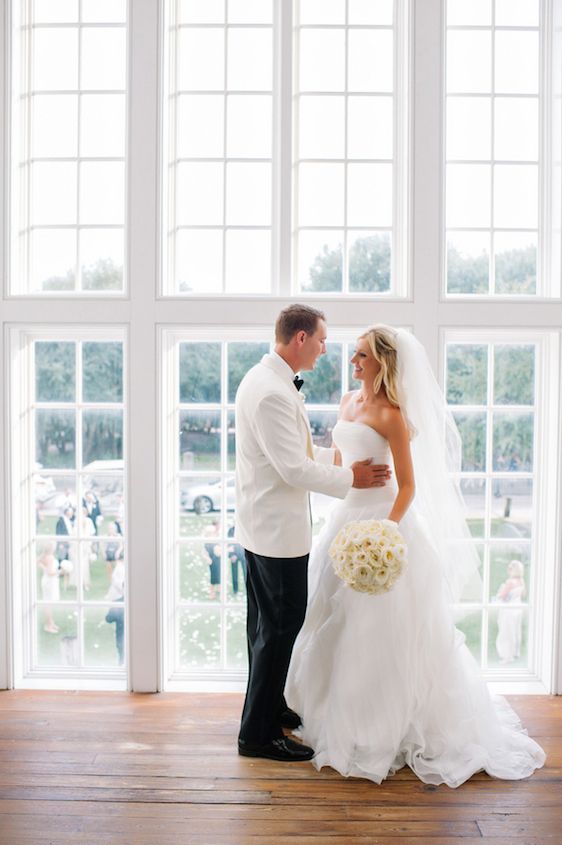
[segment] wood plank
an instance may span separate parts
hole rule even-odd
[[[289,765],[239,757],[235,748],[242,699],[240,695],[181,694],[131,695],[124,693],[0,692],[0,845],[75,845],[173,845],[406,845],[558,845],[562,840],[562,699],[551,697],[519,697],[510,699],[531,736],[536,736],[547,751],[547,766],[525,781],[500,781],[480,772],[456,790],[421,783],[407,767],[379,785],[363,779],[345,778],[327,767],[318,773],[310,764]]]

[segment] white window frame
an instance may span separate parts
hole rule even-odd
[[[37,296],[56,299],[76,298],[83,299],[104,299],[117,300],[127,298],[129,280],[127,237],[129,226],[129,179],[130,175],[129,156],[130,147],[128,109],[126,104],[125,137],[125,152],[123,157],[110,157],[102,158],[78,156],[59,160],[77,162],[77,204],[80,198],[79,186],[81,161],[108,162],[124,162],[124,224],[113,224],[89,226],[81,223],[78,205],[76,223],[65,226],[52,226],[57,230],[61,228],[75,229],[78,240],[81,228],[101,228],[122,230],[124,240],[123,285],[121,290],[86,290],[81,287],[71,291],[30,291],[30,242],[32,226],[30,220],[26,218],[25,259],[18,263],[13,255],[16,238],[10,236],[10,222],[15,225],[16,210],[20,210],[15,195],[19,187],[19,181],[16,174],[17,165],[11,161],[12,145],[20,132],[25,136],[26,160],[28,164],[31,160],[30,119],[27,112],[24,126],[16,128],[12,126],[13,107],[12,98],[17,93],[11,91],[12,81],[11,66],[14,50],[10,35],[13,25],[12,0],[4,0],[4,12],[0,35],[6,47],[4,68],[0,80],[5,76],[3,113],[6,117],[4,137],[5,149],[3,175],[4,179],[5,215],[2,228],[4,236],[3,263],[5,299],[27,299]],[[125,89],[111,92],[126,97],[130,88],[132,39],[130,23],[133,9],[132,0],[128,0],[125,23],[107,24],[111,28],[124,28],[126,33],[126,62]],[[78,22],[72,25],[80,31],[85,26],[95,27],[100,25]],[[18,286],[15,278],[17,270],[24,275],[24,282]],[[77,285],[81,275],[79,265],[75,264],[75,281]],[[79,83],[75,92],[79,102],[84,92]],[[77,132],[80,133],[81,111],[79,106]],[[45,25],[54,27],[70,25],[57,23]],[[80,61],[81,41],[79,37],[78,61]],[[79,257],[78,241],[75,254]],[[25,70],[31,77],[31,67]]]
[[[127,413],[127,331],[122,327],[60,326],[52,325],[7,326],[7,346],[11,363],[9,370],[9,388],[11,459],[9,471],[12,559],[18,562],[12,573],[12,619],[23,619],[23,624],[14,627],[13,660],[14,680],[18,687],[33,689],[40,687],[64,689],[71,685],[75,688],[126,690],[126,678],[122,667],[111,669],[61,667],[53,668],[33,668],[31,659],[34,646],[31,634],[36,621],[31,622],[29,611],[33,609],[33,596],[30,590],[31,579],[35,576],[36,564],[32,554],[32,512],[34,500],[31,479],[33,470],[30,464],[35,451],[33,435],[33,407],[35,403],[35,380],[34,342],[38,341],[97,342],[117,341],[123,343],[123,489],[127,490],[127,447],[129,423]],[[67,471],[69,475],[79,475],[83,470],[79,465]],[[70,604],[77,606],[83,604],[78,596]],[[68,404],[81,408],[83,404],[76,400]],[[92,607],[105,606],[106,602],[98,600]],[[128,645],[128,634],[124,641]],[[127,628],[127,612],[125,618]]]
[[[296,180],[293,173],[296,160],[294,103],[298,103],[293,80],[297,38],[294,26],[294,0],[273,0],[274,11],[273,20],[273,125],[271,242],[272,250],[270,291],[262,294],[244,294],[216,293],[205,296],[199,292],[181,294],[172,289],[173,279],[168,278],[165,241],[167,237],[164,224],[168,216],[163,201],[161,215],[160,298],[201,301],[209,298],[234,300],[284,298],[291,297],[308,298],[307,294],[298,292],[294,250],[296,211]],[[395,0],[393,96],[394,100],[392,262],[391,277],[393,288],[388,292],[348,292],[345,296],[354,301],[398,301],[409,298],[411,293],[411,193],[408,151],[411,145],[412,111],[409,95],[412,88],[413,71],[412,48],[413,0]],[[167,181],[166,140],[161,147],[162,196],[167,204],[169,190],[174,188]],[[338,292],[315,292],[314,297],[324,301],[337,299],[343,295]],[[161,125],[167,126],[166,117],[168,106],[162,84]],[[162,25],[162,51],[167,37],[164,21]],[[161,79],[166,80],[169,71],[164,66]]]
[[[128,217],[127,243],[130,284],[123,298],[11,298],[7,293],[8,278],[5,265],[0,313],[3,341],[0,345],[0,401],[3,412],[0,423],[4,446],[0,451],[0,554],[0,613],[8,622],[0,626],[0,688],[11,688],[15,684],[13,631],[23,623],[12,614],[13,559],[9,528],[11,426],[8,414],[9,328],[28,329],[38,325],[125,326],[128,333],[129,379],[127,399],[129,404],[128,549],[132,564],[129,575],[129,689],[142,693],[161,689],[160,631],[162,627],[160,559],[162,514],[157,489],[161,471],[158,438],[160,423],[156,409],[159,401],[160,334],[163,328],[202,329],[219,325],[226,331],[247,326],[269,333],[279,309],[293,300],[288,290],[271,297],[231,297],[163,298],[160,293],[160,230],[159,207],[161,143],[160,83],[161,0],[129,0]],[[412,18],[412,56],[415,75],[412,80],[411,239],[411,288],[405,299],[322,297],[297,297],[325,310],[329,326],[349,329],[375,321],[411,327],[426,348],[435,373],[442,373],[442,332],[448,330],[527,329],[561,335],[562,303],[561,299],[525,301],[446,300],[443,295],[443,177],[442,76],[444,64],[443,0],[427,0]],[[560,360],[553,352],[550,380],[545,386],[547,424],[545,447],[551,472],[545,493],[558,517],[543,527],[553,561],[560,561],[560,458],[562,447],[562,427],[559,420]],[[553,624],[544,633],[558,644],[561,638],[562,586],[559,573],[549,589],[559,602],[552,612]],[[0,252],[6,254],[8,214],[7,171],[1,169]],[[9,65],[2,64],[0,70],[5,116],[9,105]],[[562,652],[559,648],[550,690],[562,692]],[[6,0],[0,22],[2,44],[8,36]],[[4,162],[10,145],[6,127],[0,138]],[[278,107],[284,120],[288,120],[290,101]],[[557,191],[552,203],[559,208],[562,200]],[[511,685],[510,692],[522,692],[522,686]]]

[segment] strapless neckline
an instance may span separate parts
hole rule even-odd
[[[386,438],[370,425],[359,421],[353,420],[349,420],[340,418],[337,421],[336,425],[340,423],[345,423],[353,425],[358,425],[371,431],[374,435],[387,442]]]

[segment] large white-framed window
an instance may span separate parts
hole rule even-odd
[[[127,297],[108,291],[77,290],[44,291],[30,288],[29,276],[11,277],[6,266],[0,311],[3,335],[8,341],[0,347],[0,405],[4,412],[0,424],[5,447],[0,453],[0,512],[7,515],[0,522],[0,599],[8,624],[0,627],[0,687],[22,684],[20,561],[36,571],[14,543],[11,519],[17,532],[23,513],[32,529],[33,520],[10,485],[10,467],[19,465],[21,454],[9,383],[27,391],[31,382],[8,379],[24,358],[9,341],[12,328],[23,337],[50,326],[58,329],[54,336],[43,336],[40,341],[87,343],[92,338],[115,338],[114,330],[126,331],[129,360],[134,363],[128,373],[127,548],[133,562],[128,575],[128,689],[155,692],[175,674],[177,688],[186,688],[185,667],[160,664],[161,632],[173,630],[167,616],[175,606],[166,597],[170,583],[164,579],[164,560],[171,560],[172,548],[163,548],[164,538],[185,543],[195,538],[180,535],[181,515],[171,489],[159,489],[164,465],[156,463],[162,446],[157,429],[163,409],[160,378],[161,332],[169,328],[183,342],[268,341],[278,311],[295,298],[324,309],[330,326],[355,337],[356,330],[375,320],[410,327],[426,348],[435,372],[443,375],[444,337],[463,343],[500,343],[507,328],[516,336],[524,327],[540,334],[561,334],[562,301],[533,294],[523,301],[521,295],[444,296],[443,220],[445,0],[424,0],[422,13],[407,15],[407,4],[394,4],[408,24],[410,64],[394,55],[397,91],[407,92],[401,103],[402,137],[408,153],[401,166],[407,169],[405,215],[410,273],[399,273],[395,281],[408,296],[347,291],[327,292],[291,288],[292,241],[292,149],[297,80],[290,61],[284,61],[284,79],[280,81],[280,54],[293,55],[296,18],[292,3],[275,2],[272,24],[255,19],[267,5],[246,0],[229,0],[229,8],[254,15],[233,27],[264,29],[273,26],[273,89],[284,92],[281,100],[273,95],[272,138],[279,138],[279,125],[289,140],[282,148],[271,142],[272,182],[272,271],[266,279],[269,293],[218,291],[204,285],[198,292],[177,295],[173,283],[165,284],[160,272],[161,233],[160,196],[168,203],[161,171],[162,154],[168,149],[164,113],[168,106],[161,93],[164,35],[161,0],[130,0],[127,5],[128,87],[126,97],[127,153],[127,206],[125,216]],[[559,638],[560,609],[547,604],[560,589],[560,537],[554,511],[559,505],[560,424],[558,407],[560,372],[557,356],[548,354],[541,369],[541,398],[536,401],[545,421],[537,444],[549,458],[538,480],[546,492],[534,524],[544,546],[535,555],[534,608],[551,606],[551,616],[545,610],[542,651],[535,632],[534,670],[547,692],[557,688],[551,660]],[[561,189],[560,184],[560,21],[562,2],[550,0],[544,20],[552,40],[541,53],[541,62],[548,65],[548,87],[556,102],[540,151],[543,176],[548,188],[545,216],[552,223],[543,240],[543,253],[551,263],[550,278],[559,278]],[[22,154],[11,93],[22,65],[9,61],[1,65],[7,133],[0,138],[6,169],[1,173],[0,253],[8,257],[12,234],[19,237],[10,209],[15,185],[10,162]],[[27,677],[26,685],[63,687],[124,685],[123,679],[88,671],[81,677],[54,669]],[[390,4],[348,0],[346,32],[365,30],[365,39],[372,37],[373,21],[352,22],[351,16]],[[94,9],[105,16],[121,3],[40,0],[35,9]],[[328,436],[335,403],[319,397],[310,407],[316,433]],[[179,428],[170,434],[169,468],[175,484],[189,477],[189,467],[179,468]],[[213,9],[223,15],[223,0],[182,0],[182,14]],[[0,22],[8,58],[19,50],[8,14]],[[220,590],[225,590],[224,611],[230,610],[232,573],[224,559]],[[307,3],[309,10],[341,15],[339,0]],[[528,689],[518,669],[510,673],[510,692]],[[204,674],[199,684],[212,689],[211,676],[222,677],[216,666]],[[207,400],[186,403],[182,411],[207,411]],[[220,397],[220,415],[228,416],[230,399]],[[53,275],[49,261],[41,262],[45,279]],[[234,89],[228,95],[252,96],[257,92]],[[368,91],[360,96],[385,98],[389,93]],[[29,9],[33,5],[13,2],[9,9]],[[220,434],[229,444],[228,419]],[[228,548],[228,511],[225,536],[218,538]],[[170,402],[180,404],[172,384]],[[171,501],[171,512],[162,510],[163,501]],[[352,98],[361,93],[350,88],[345,96]],[[325,21],[324,29],[343,26]],[[65,91],[48,89],[54,98]],[[244,605],[240,594],[234,611]],[[484,6],[488,0],[462,6]],[[343,92],[327,90],[327,98]],[[170,421],[164,417],[162,435]]]
[[[410,21],[408,0],[389,0],[374,4],[351,0],[323,3],[308,0],[253,2],[230,0],[200,5],[168,0],[165,5],[163,50],[165,59],[163,173],[163,294],[169,296],[195,294],[260,295],[325,294],[405,296],[408,288],[408,195]]]
[[[12,553],[18,562],[13,574],[13,617],[22,621],[15,642],[15,671],[19,686],[34,685],[41,676],[51,685],[57,682],[120,689],[126,688],[127,529],[125,499],[126,486],[125,335],[124,329],[55,326],[13,327],[9,331],[11,359],[10,376],[12,459],[11,480]]]
[[[465,633],[468,645],[486,677],[495,680],[521,680],[529,683],[552,675],[554,656],[548,630],[556,607],[547,584],[555,583],[557,565],[551,552],[556,514],[549,471],[550,455],[546,446],[555,435],[557,397],[552,372],[558,368],[559,338],[556,332],[500,329],[442,329],[445,395],[462,437],[463,448],[460,484],[467,510],[467,521],[481,559],[481,591],[468,590],[459,609],[458,627]]]
[[[124,293],[126,189],[127,1],[101,2],[86,0],[62,3],[45,0],[15,0],[7,4],[11,29],[11,172],[11,230],[8,277],[11,295],[120,295]]]
[[[559,201],[552,202],[552,164],[560,157],[555,145],[560,133],[560,117],[555,98],[559,83],[559,49],[553,27],[554,5],[550,0],[496,0],[474,3],[446,0],[445,141],[446,176],[445,187],[445,221],[446,235],[444,289],[447,296],[560,297],[559,260],[552,258],[552,246],[556,243],[560,216]]]

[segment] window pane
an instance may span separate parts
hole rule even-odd
[[[229,29],[228,34],[228,45],[227,50],[228,58],[227,77],[228,87],[233,90],[270,90],[272,86],[273,58],[272,49],[272,33],[270,29],[245,29]],[[256,67],[260,67],[260,73],[256,75]]]
[[[84,663],[85,667],[104,668],[121,667],[125,661],[125,610],[123,605],[116,604],[108,608],[89,608],[84,611]],[[125,568],[120,563],[119,568]]]
[[[491,89],[491,36],[489,32],[475,30],[459,31],[452,30],[447,33],[447,91],[451,93],[488,93]]]
[[[341,30],[302,30],[300,34],[299,57],[299,90],[304,91],[325,91],[332,92],[343,91],[345,87],[345,31]]]
[[[179,523],[180,539],[193,538],[202,538],[207,536],[215,530],[215,522],[221,530],[221,509],[223,501],[223,485],[219,478],[197,477],[191,476],[179,479]]]
[[[495,101],[495,126],[494,133],[495,157],[500,160],[523,161],[531,161],[538,160],[538,122],[539,116],[537,99],[521,98],[507,98],[497,97]]]
[[[455,619],[455,626],[465,635],[466,641],[466,645],[476,661],[480,664],[482,657],[481,653],[482,643],[482,612],[478,611],[468,612],[459,610],[460,618]]]
[[[80,229],[79,245],[80,255],[81,287],[85,290],[121,290],[123,286],[124,246],[124,233],[122,228],[114,229],[105,229],[101,228],[89,229]]]
[[[537,27],[539,24],[539,4],[538,0],[496,0],[496,25],[501,26],[528,26]]]
[[[176,276],[178,280],[178,288],[180,292],[202,291],[206,293],[218,292],[222,290],[223,260],[223,229],[205,230],[185,230],[177,232],[176,243]]]
[[[45,342],[35,342],[35,359],[36,399],[40,402],[69,402],[75,400],[75,344],[70,342]]]
[[[532,405],[534,401],[534,367],[535,349],[533,345],[507,345],[495,344],[494,349],[494,404],[527,404]]]
[[[204,539],[198,542],[181,543],[179,555],[180,571],[180,593],[183,601],[202,602],[217,601],[220,596],[222,546],[220,539],[218,520],[213,520],[206,530]]]
[[[220,614],[218,610],[194,610],[181,611],[179,622],[179,670],[190,670],[214,669],[220,665]]]
[[[81,16],[83,22],[100,23],[108,23],[112,22],[119,23],[124,23],[126,19],[126,0],[81,0]]]
[[[349,287],[351,292],[379,292],[390,291],[391,283],[391,237],[389,232],[374,233],[366,232],[348,232],[348,245]]]
[[[36,162],[31,168],[32,195],[31,210],[31,220],[34,225],[72,224],[76,222],[77,175],[76,164],[71,162]]]
[[[123,348],[121,342],[85,342],[83,346],[83,399],[87,402],[123,402]]]
[[[227,647],[226,658],[226,667],[232,669],[237,669],[243,671],[247,670],[247,650],[246,623],[245,612],[238,610],[228,610],[226,616]],[[243,589],[244,583],[241,573],[246,561],[242,555],[236,558],[236,563],[229,563],[234,574],[234,565],[238,566],[238,571],[237,582],[240,586],[239,591]]]
[[[302,25],[316,24],[320,23],[325,24],[345,24],[345,0],[299,0],[297,5],[299,14],[298,23]]]
[[[87,162],[80,165],[80,213],[82,222],[88,224],[122,224],[124,220],[124,165],[120,162]]]
[[[364,91],[391,92],[393,88],[393,34],[391,30],[359,30],[349,30],[348,37],[348,88],[353,91]]]
[[[393,103],[391,97],[374,97],[362,96],[348,98],[348,157],[353,158],[386,159],[391,160],[393,155]]]
[[[80,653],[78,635],[78,611],[72,607],[66,606],[57,608],[56,605],[48,605],[37,608],[36,631],[37,668],[74,668],[80,666]]]
[[[180,23],[224,23],[224,8],[225,4],[224,0],[205,0],[204,4],[199,0],[179,0],[177,15]]]
[[[202,29],[181,29],[178,34],[179,43],[178,48],[178,89],[183,90],[224,90],[224,32],[222,28],[212,29]]]
[[[486,345],[459,344],[447,344],[447,400],[449,404],[458,405],[485,405],[487,398],[487,373],[488,351]]]
[[[488,233],[474,232],[456,232],[448,232],[447,239],[447,281],[449,293],[476,294],[488,293],[489,287],[490,237]]]
[[[498,31],[495,38],[495,85],[497,93],[538,94],[539,59],[538,54],[538,33],[534,32],[506,31]]]
[[[487,484],[484,479],[472,478],[465,478],[460,480],[460,487],[467,512],[466,518],[469,529],[472,536],[480,538],[484,537],[486,533],[486,496]]]
[[[76,157],[78,145],[77,132],[78,98],[71,95],[36,95],[33,99],[31,127],[32,127],[32,138],[31,149],[34,157]]]
[[[348,0],[348,21],[350,25],[386,25],[391,26],[393,23],[393,0],[365,0]]]
[[[261,231],[229,230],[226,234],[226,251],[225,288],[227,292],[256,293],[268,293],[271,289],[271,236],[269,231]],[[251,261],[247,260],[251,255]]]
[[[345,102],[343,96],[301,96],[299,110],[299,153],[302,158],[340,158],[344,156],[345,142]]]
[[[232,225],[269,225],[271,218],[271,168],[270,164],[254,163],[228,163],[226,173],[226,202],[227,224]]]
[[[497,609],[490,610],[488,639],[488,662],[490,667],[498,667],[505,666],[509,668],[525,668],[528,664],[527,648],[528,632],[528,611],[513,599],[497,599],[502,606]],[[508,579],[514,583],[518,583],[522,579]],[[511,595],[516,595],[517,587],[510,591]]]
[[[124,90],[126,86],[126,34],[125,29],[121,28],[86,27],[81,30],[81,88],[88,89]]]
[[[179,225],[221,225],[223,221],[223,164],[207,162],[190,163],[185,162],[177,166],[177,195],[176,199],[177,219]]]
[[[36,291],[68,291],[74,289],[76,282],[75,268],[76,264],[76,235],[74,230],[34,229],[31,240],[31,290]]]
[[[270,158],[272,154],[272,104],[270,95],[253,96],[249,95],[242,96],[232,95],[227,99],[227,153],[228,157],[249,158],[257,157]]]
[[[228,345],[228,402],[235,402],[236,391],[243,377],[250,368],[259,362],[264,355],[269,352],[269,343],[249,342],[230,342]]]
[[[53,23],[78,22],[78,12],[79,0],[34,0],[33,9],[35,23]]]
[[[510,413],[493,413],[493,467],[494,471],[510,472],[531,471],[533,462],[533,437],[534,423],[532,414]]]
[[[125,153],[125,102],[124,95],[118,94],[89,94],[81,97],[80,151],[84,157],[123,157]]]
[[[179,351],[179,357],[180,402],[185,403],[193,402],[214,403],[221,402],[221,343],[193,342],[180,344]]]
[[[473,227],[486,227],[490,225],[491,176],[491,168],[487,165],[451,165],[447,165],[447,225],[454,228]]]
[[[307,404],[338,404],[341,399],[342,391],[342,344],[330,343],[327,346],[327,353],[319,358],[314,369],[303,374],[304,382],[303,389]],[[335,422],[332,412],[329,412],[329,442],[318,443],[318,437],[327,437],[326,428],[328,421],[324,416],[325,412],[314,412],[310,418],[314,440],[319,445],[331,447],[331,430]]]
[[[300,289],[310,291],[342,291],[343,251],[342,243],[343,239],[341,231],[301,231],[298,240],[298,278]]]
[[[486,415],[482,413],[465,413],[455,412],[454,417],[462,439],[462,471],[474,472],[486,470]]]
[[[392,227],[392,165],[382,164],[349,164],[347,172],[348,179],[347,196],[347,221],[350,226],[374,227],[379,226]]]
[[[516,479],[496,478],[493,482],[492,515],[491,536],[513,539],[531,538],[533,504],[532,495],[532,481],[528,479]]]
[[[228,5],[228,15],[230,23],[254,23],[271,24],[273,16],[273,5],[272,0],[229,0]]]
[[[524,294],[528,295],[536,293],[537,273],[537,237],[534,233],[523,232],[502,232],[496,234],[494,239],[495,251],[495,285],[497,293],[518,294]]]
[[[216,95],[179,95],[177,102],[177,124],[176,143],[178,156],[207,158],[220,157],[224,154],[224,96]]]
[[[57,469],[74,467],[76,459],[76,429],[75,412],[71,410],[36,410],[35,415],[36,449],[36,460],[41,467]]]
[[[538,167],[525,165],[497,165],[494,169],[494,222],[496,226],[503,228],[536,228],[538,223]]]
[[[475,25],[486,26],[491,24],[491,18],[492,0],[473,0],[469,3],[464,0],[447,0],[446,10],[448,26],[466,26]]]
[[[448,97],[447,102],[447,158],[461,160],[491,160],[491,101],[489,97]]]
[[[221,426],[220,414],[214,411],[193,411],[180,411],[179,428],[179,443],[180,465],[182,469],[192,469],[210,471],[216,471],[221,469],[220,458]]]
[[[73,533],[77,505],[76,482],[74,475],[51,475],[43,474],[39,471],[33,474],[33,486],[35,503],[36,535],[57,535],[64,534],[69,535]],[[52,551],[58,562],[68,557],[70,547],[68,542],[56,542]]]
[[[94,461],[108,461],[123,460],[123,412],[119,410],[89,410],[83,412],[83,465],[87,466]]]
[[[32,63],[33,71],[32,84],[34,90],[69,90],[76,89],[78,84],[78,31],[74,28],[62,29],[54,28],[34,29],[32,44]]]
[[[343,225],[344,201],[344,166],[339,164],[302,164],[299,169],[299,223],[303,226],[339,226]]]

